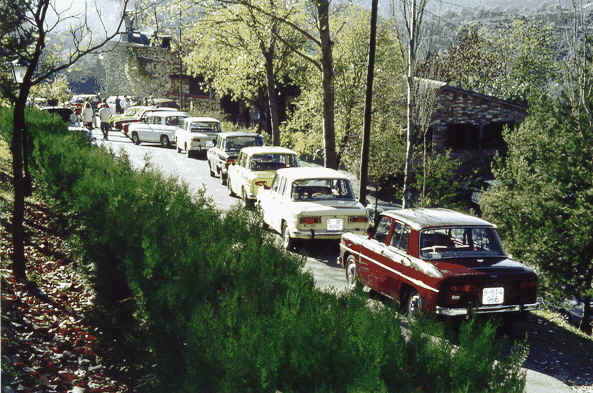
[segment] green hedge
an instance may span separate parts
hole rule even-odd
[[[316,291],[311,275],[302,272],[302,262],[278,249],[257,219],[238,208],[224,214],[201,194],[191,195],[187,187],[152,170],[140,172],[132,170],[127,158],[87,144],[72,135],[36,132],[35,174],[38,187],[55,201],[55,207],[70,219],[70,229],[85,261],[93,261],[98,311],[113,328],[104,339],[116,339],[123,356],[120,360],[134,378],[132,382],[136,391],[212,392],[521,392],[526,379],[520,368],[524,347],[503,356],[491,324],[477,328],[471,324],[460,331],[460,348],[454,352],[448,341],[435,339],[428,335],[443,336],[438,324],[420,321],[412,326],[410,337],[404,340],[399,322],[391,306],[370,311],[365,294],[338,295]]]

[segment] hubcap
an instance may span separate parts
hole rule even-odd
[[[416,315],[421,311],[422,307],[422,302],[421,298],[419,294],[415,293],[411,297],[408,304],[408,315],[413,318]]]
[[[348,286],[351,290],[355,288],[356,282],[356,267],[355,263],[350,263],[347,268],[347,276]]]

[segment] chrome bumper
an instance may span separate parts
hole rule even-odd
[[[500,313],[513,312],[530,311],[535,310],[539,307],[539,303],[532,303],[534,304],[510,305],[498,305],[462,308],[453,308],[436,306],[436,314],[447,316],[461,316],[475,314],[483,314]]]
[[[344,232],[360,233],[364,233],[364,231],[344,230],[346,231],[316,231],[312,229],[307,231],[296,231],[291,233],[291,238],[306,239],[322,239],[339,240]]]

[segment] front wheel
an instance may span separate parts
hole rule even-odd
[[[356,289],[362,287],[358,279],[356,265],[356,260],[355,256],[351,254],[347,257],[346,262],[346,266],[345,270],[347,283],[347,288],[349,291],[353,291]]]
[[[170,146],[170,142],[168,136],[164,135],[162,135],[160,139],[161,145],[161,147],[166,148],[168,148]]]
[[[224,175],[224,174],[221,170],[220,174],[221,184],[223,185],[227,185],[228,181],[228,175]]]
[[[253,206],[252,202],[248,199],[245,189],[243,187],[241,194],[241,198],[245,207],[248,209],[252,207]]]
[[[208,161],[209,173],[211,177],[215,177],[215,174],[213,170],[212,169],[211,163],[209,159]]]
[[[227,186],[229,191],[229,195],[233,197],[236,196],[236,195],[233,190],[231,184],[230,179],[227,179]]]
[[[135,132],[133,133],[132,134],[132,140],[134,144],[138,145],[140,144],[140,140],[137,133]]]
[[[410,319],[415,319],[422,311],[422,299],[418,292],[414,289],[411,289],[408,295],[405,308],[406,313]]]
[[[284,223],[282,227],[282,247],[286,250],[290,250],[294,249],[295,244],[295,240],[291,237],[288,229],[286,224]]]

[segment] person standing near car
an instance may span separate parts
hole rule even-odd
[[[93,119],[94,113],[90,103],[89,102],[85,102],[85,103],[82,110],[82,118],[84,125],[90,130],[94,129],[93,128]]]
[[[108,132],[110,128],[109,120],[110,120],[111,115],[111,111],[109,107],[106,102],[107,101],[104,101],[98,113],[99,115],[100,123],[100,127],[102,131],[104,136],[104,140],[108,140]]]

